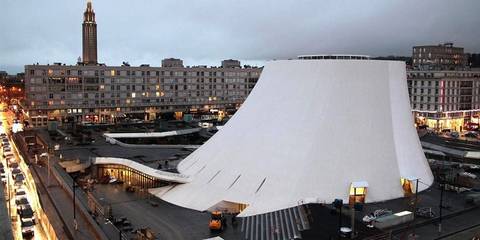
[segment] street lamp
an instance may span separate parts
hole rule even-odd
[[[445,184],[442,180],[440,183],[441,192],[440,190],[440,195],[439,212],[439,221],[438,230],[440,234],[442,231],[442,216],[443,200],[443,195],[445,187]]]
[[[78,225],[76,219],[76,207],[75,203],[76,193],[75,194],[76,190],[76,188],[75,190],[76,184],[75,179],[73,179],[73,219],[74,229],[77,230],[78,230]]]
[[[333,203],[333,206],[337,209],[339,210],[339,215],[338,232],[338,237],[340,240],[341,236],[342,220],[342,216],[343,200],[341,199],[335,199]]]

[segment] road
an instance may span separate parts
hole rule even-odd
[[[438,145],[450,148],[466,151],[479,151],[480,149],[480,141],[468,141],[457,139],[441,137],[434,135],[426,135],[421,138],[421,141],[424,141],[432,143]]]
[[[48,221],[48,219],[42,219],[38,213],[42,211],[41,206],[38,200],[38,195],[36,191],[35,184],[32,179],[28,168],[24,162],[20,162],[20,159],[13,143],[9,141],[14,157],[19,164],[21,170],[25,177],[24,184],[20,187],[15,187],[12,175],[12,169],[8,166],[5,158],[1,155],[1,161],[5,169],[8,181],[7,182],[6,188],[9,198],[9,202],[7,205],[9,208],[10,216],[12,220],[12,228],[15,239],[22,239],[21,222],[20,217],[16,212],[17,207],[15,201],[15,192],[20,188],[24,190],[29,203],[35,213],[36,223]],[[5,112],[1,111],[0,118],[2,122],[2,132],[7,132],[11,127],[14,117],[12,112]],[[33,239],[55,239],[55,237],[48,234],[43,228],[43,224],[36,224],[34,228],[34,235]],[[3,109],[5,105],[0,103],[0,109]]]

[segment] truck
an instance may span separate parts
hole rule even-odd
[[[209,227],[210,231],[223,231],[226,226],[226,219],[224,214],[220,211],[214,211],[211,213],[211,217],[209,223]]]

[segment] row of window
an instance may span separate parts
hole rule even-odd
[[[475,78],[480,77],[480,72],[476,71],[472,72],[459,71],[445,72],[444,71],[434,72],[428,71],[430,72],[407,72],[407,76],[409,79],[412,78],[431,78],[452,77],[466,77]]]
[[[211,78],[207,79],[201,78],[187,78],[171,79],[157,78],[143,79],[139,78],[135,79],[119,78],[87,78],[67,77],[69,78],[59,77],[61,78],[55,77],[57,78],[31,78],[26,80],[26,85],[41,84],[46,84],[55,85],[57,84],[62,85],[83,84],[81,83],[90,84],[109,84],[113,83],[124,84],[132,84],[130,83],[145,84],[149,83],[152,84],[175,84],[179,83],[200,84],[240,83],[256,83],[258,80],[258,78]]]
[[[28,72],[30,76],[87,76],[158,76],[189,76],[193,77],[208,76],[230,76],[232,77],[237,76],[241,77],[252,76],[257,77],[260,75],[261,69],[251,70],[251,69],[243,71],[242,70],[232,71],[146,71],[124,70],[117,70],[113,69],[107,70],[74,70],[66,69],[68,70],[47,69],[49,70],[41,69],[30,69]],[[229,67],[228,70],[232,70]]]
[[[188,98],[179,98],[175,99],[171,98],[167,99],[162,98],[137,100],[128,98],[119,100],[85,100],[80,102],[78,101],[71,101],[59,100],[61,101],[52,100],[40,102],[31,101],[31,109],[40,108],[45,108],[48,106],[56,108],[66,106],[95,106],[95,108],[107,105],[110,106],[114,106],[137,105],[142,106],[149,105],[153,104],[155,106],[160,103],[177,104],[183,103],[204,104],[212,103],[216,102],[233,101],[242,101],[246,98],[240,96],[232,95],[233,96],[220,97],[216,97]]]
[[[421,104],[413,103],[412,105],[412,109],[414,110],[427,111],[450,111],[467,110],[480,109],[480,104],[473,105],[473,104],[450,105],[443,105],[443,108],[441,105],[433,104]]]

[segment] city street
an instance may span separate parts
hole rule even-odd
[[[35,184],[32,179],[28,167],[25,163],[21,161],[15,146],[12,141],[9,141],[13,155],[25,178],[23,185],[19,187],[15,185],[12,174],[12,170],[3,156],[6,153],[2,152],[1,162],[5,168],[5,172],[7,176],[7,185],[5,186],[7,193],[8,204],[7,204],[12,221],[14,235],[16,239],[22,239],[21,219],[19,214],[17,213],[17,209],[15,193],[20,189],[24,190],[26,194],[25,197],[32,208],[36,216],[33,239],[54,239],[56,236],[48,236],[46,232],[39,223],[43,221],[48,221],[48,219],[40,219],[37,213],[41,210],[41,206],[38,200],[38,196],[36,192]],[[14,115],[9,111],[5,112],[2,111],[0,116],[2,121],[2,132],[7,132],[13,122]],[[0,106],[1,109],[5,108],[3,102]]]

